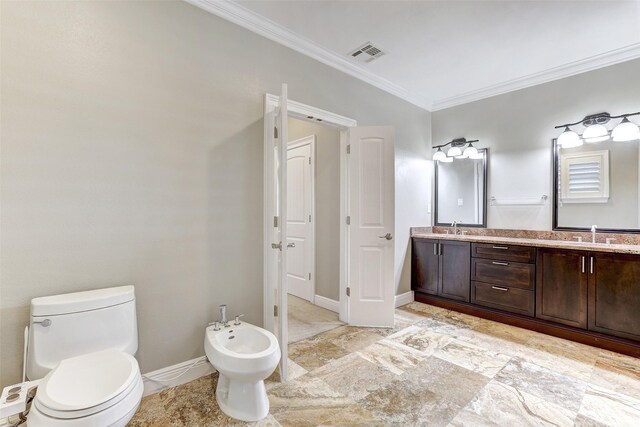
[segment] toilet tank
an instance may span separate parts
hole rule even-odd
[[[118,287],[37,298],[31,300],[31,308],[29,342],[27,360],[27,377],[31,380],[42,378],[62,360],[68,358],[109,348],[115,348],[132,355],[136,353],[138,345],[138,339],[134,287],[130,286]]]

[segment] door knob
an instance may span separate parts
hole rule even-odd
[[[282,242],[278,242],[280,243],[275,244],[277,243],[272,243],[271,245],[272,249],[277,249],[282,250]]]
[[[293,241],[292,243],[288,243],[287,246],[287,248],[295,248],[295,244]]]
[[[387,233],[387,234],[383,236],[379,236],[379,238],[383,238],[387,240],[392,240],[392,236],[391,233]]]

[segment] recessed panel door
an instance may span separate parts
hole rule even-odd
[[[313,299],[312,272],[312,267],[314,252],[313,229],[311,221],[312,217],[313,194],[311,170],[311,160],[312,152],[310,142],[302,145],[298,145],[288,149],[287,182],[287,242],[296,246],[288,248],[287,277],[287,289],[288,293],[309,301]]]
[[[349,130],[349,147],[348,163],[350,224],[348,233],[349,257],[348,276],[349,298],[349,324],[360,326],[393,327],[395,309],[394,255],[395,209],[394,190],[395,182],[394,129],[390,127],[356,127]]]

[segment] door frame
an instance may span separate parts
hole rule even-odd
[[[287,150],[298,148],[306,145],[310,145],[311,157],[310,169],[311,179],[311,205],[310,209],[312,218],[311,225],[312,256],[310,268],[311,278],[311,296],[310,303],[315,304],[316,280],[316,179],[315,175],[316,155],[316,134],[311,134],[292,141],[288,141],[287,146]]]
[[[275,211],[275,177],[273,167],[273,149],[269,142],[274,131],[275,123],[275,118],[280,102],[279,96],[267,93],[264,100],[263,179],[263,294],[263,328],[275,333],[275,321],[274,308],[277,304],[276,294],[277,290],[277,252],[271,248],[274,220],[270,213]],[[341,219],[340,236],[340,268],[339,301],[339,319],[345,323],[349,322],[348,302],[346,298],[346,285],[348,270],[348,231],[346,220],[349,203],[348,179],[349,171],[349,163],[347,155],[348,134],[349,128],[357,126],[356,120],[298,102],[287,99],[288,117],[332,126],[340,129],[340,215]]]

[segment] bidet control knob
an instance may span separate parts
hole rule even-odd
[[[218,321],[214,321],[214,322],[209,323],[208,327],[209,326],[213,325],[214,326],[213,330],[216,331],[218,331],[222,329],[219,327],[219,323]]]
[[[234,325],[236,325],[236,326],[241,324],[240,320],[239,319],[239,318],[244,316],[244,314],[240,314],[242,315],[237,315],[235,316],[235,320]]]

